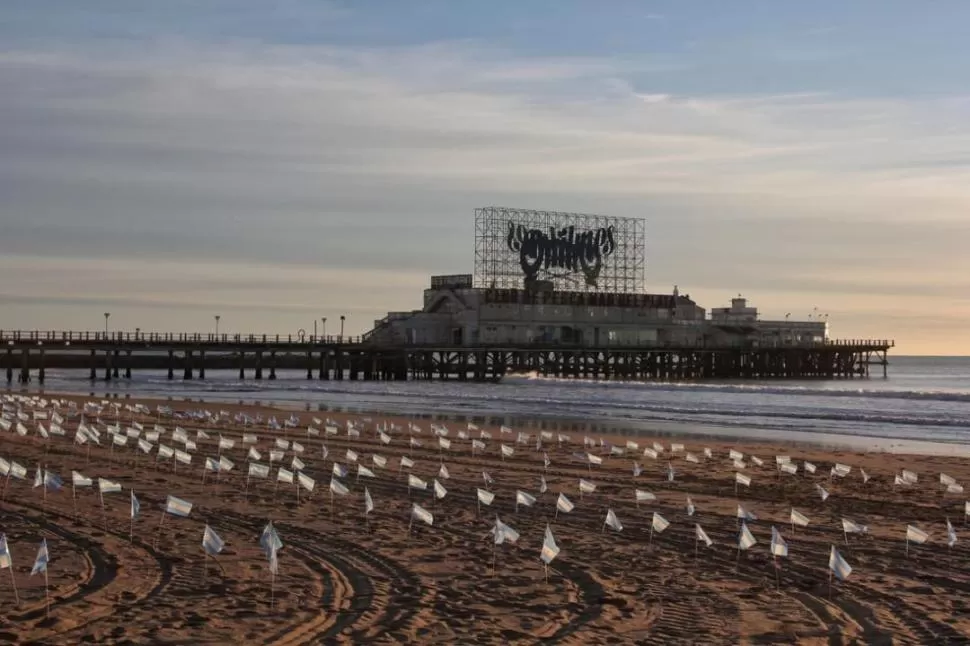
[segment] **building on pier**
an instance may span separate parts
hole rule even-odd
[[[739,295],[729,307],[713,308],[708,318],[705,309],[675,287],[670,294],[653,294],[642,291],[644,257],[642,220],[488,207],[476,210],[476,273],[432,276],[420,310],[388,313],[364,338],[377,345],[446,345],[471,347],[500,345],[553,344],[580,348],[719,345],[782,346],[824,342],[828,337],[827,321],[761,320],[757,310]]]

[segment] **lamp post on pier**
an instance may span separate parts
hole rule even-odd
[[[341,344],[343,342],[344,330],[345,316],[341,314],[340,319],[340,340]]]
[[[105,323],[105,337],[107,340],[108,334],[108,321],[110,316],[110,312],[106,312],[104,313]]]
[[[326,327],[327,317],[322,317],[321,319],[322,327],[321,332],[323,337],[326,338]]]
[[[215,333],[216,339],[218,339],[219,333],[219,323],[221,318],[222,317],[218,314],[214,316],[215,322]]]

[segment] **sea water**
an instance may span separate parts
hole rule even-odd
[[[239,380],[236,371],[207,370],[207,380],[168,381],[164,371],[134,371],[132,379],[88,382],[87,371],[48,371],[45,389],[52,392],[185,399],[232,402],[256,402],[305,407],[317,410],[371,411],[402,414],[434,412],[472,418],[503,416],[511,418],[601,420],[647,429],[652,424],[732,429],[734,435],[764,437],[765,433],[798,435],[815,434],[970,444],[970,357],[892,357],[887,380],[880,375],[868,379],[793,381],[708,381],[696,383],[654,383],[561,379],[526,376],[507,377],[501,383],[444,382],[380,382],[307,380],[305,371],[277,371],[278,380]]]

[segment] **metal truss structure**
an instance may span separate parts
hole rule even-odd
[[[482,288],[518,289],[547,281],[557,290],[617,293],[639,293],[643,291],[645,278],[645,220],[636,218],[622,218],[586,214],[530,210],[494,206],[475,209],[475,239],[474,286]]]

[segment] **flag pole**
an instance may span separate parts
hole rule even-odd
[[[11,581],[15,596],[15,601],[18,608],[20,604],[19,593],[17,588],[16,581],[14,575],[12,562],[10,569],[9,567],[10,573]]]
[[[100,482],[99,483],[99,492],[101,508],[102,508],[104,527],[104,531],[107,532],[108,530],[107,523],[106,510],[104,502],[103,493],[101,489]]]
[[[133,507],[130,511],[131,520],[130,518],[130,524],[129,543],[132,544],[133,542],[133,529],[134,519],[135,513]],[[131,496],[134,497],[134,493],[135,492],[131,491]]]
[[[165,512],[164,507],[161,512],[160,521],[156,531],[156,534],[153,540],[153,549],[157,549],[157,545],[159,537],[164,521],[165,516]]]
[[[76,487],[74,482],[73,473],[72,475],[72,494],[73,504],[75,515],[75,521],[77,521],[79,514],[77,506],[76,493]]]
[[[45,563],[44,573],[45,585],[46,609],[46,617],[49,618],[50,614],[50,603],[49,586],[48,571]]]

